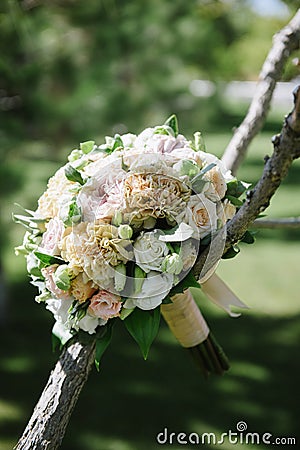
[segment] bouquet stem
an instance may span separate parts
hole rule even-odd
[[[229,365],[228,360],[224,352],[210,331],[208,326],[197,305],[189,289],[186,289],[183,293],[174,295],[171,299],[173,303],[161,305],[161,312],[169,327],[176,338],[182,346],[188,349],[197,365],[206,378],[211,373],[222,375],[225,371],[229,369]]]

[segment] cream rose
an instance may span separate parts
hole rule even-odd
[[[224,176],[219,166],[216,166],[209,170],[203,177],[204,180],[208,182],[205,187],[204,192],[205,196],[211,201],[216,202],[220,201],[225,195],[227,188],[226,181]]]
[[[105,320],[120,316],[120,310],[122,305],[120,296],[116,295],[104,290],[101,290],[91,298],[91,302],[88,308],[88,313],[93,317],[99,318]]]
[[[195,238],[202,238],[211,232],[217,230],[217,221],[218,217],[217,215],[216,204],[210,200],[203,194],[196,195],[192,195],[188,203],[185,219],[185,222],[193,228],[195,232],[194,235]]]
[[[159,238],[163,233],[158,230],[156,230],[149,232],[142,232],[135,242],[133,248],[136,264],[141,268],[148,274],[151,270],[156,270],[161,271],[161,265],[166,255],[168,254],[169,250],[165,242],[160,241]]]

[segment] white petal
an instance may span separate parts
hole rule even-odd
[[[194,232],[193,228],[187,224],[183,222],[182,222],[173,234],[166,234],[159,236],[159,240],[165,242],[180,242],[185,241],[190,238],[191,238]]]

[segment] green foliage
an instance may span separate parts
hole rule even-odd
[[[150,347],[157,334],[159,329],[160,317],[160,307],[158,307],[153,310],[148,310],[144,311],[137,308],[128,316],[124,320],[125,325],[128,331],[136,341],[138,344],[145,360],[147,359]]]

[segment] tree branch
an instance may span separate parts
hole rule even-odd
[[[193,269],[194,274],[197,278],[202,277],[219,261],[220,255],[220,244],[224,245],[223,255],[232,245],[237,243],[243,236],[249,227],[254,221],[269,205],[271,199],[285,177],[293,160],[300,157],[300,85],[294,92],[294,107],[292,112],[286,117],[280,134],[274,136],[272,140],[274,148],[273,156],[265,158],[265,166],[261,177],[254,189],[247,192],[247,199],[232,219],[228,222],[227,227],[226,239],[223,238],[225,230],[221,230],[214,238],[210,247],[200,254]],[[218,251],[213,251],[215,246]]]
[[[285,64],[291,53],[300,47],[300,8],[296,14],[288,24],[281,31],[274,35],[273,40],[273,46],[269,52],[261,70],[255,94],[253,98],[247,114],[240,126],[236,130],[232,138],[225,151],[222,159],[227,168],[231,170],[234,175],[246,155],[247,149],[251,141],[261,128],[264,122],[269,109],[273,93],[277,82],[280,78]]]
[[[55,450],[60,446],[73,410],[82,389],[87,379],[95,357],[95,339],[88,343],[82,343],[77,340],[64,349],[54,369],[51,373],[46,386],[33,412],[32,416],[14,450]]]
[[[290,217],[292,218],[288,218],[266,219],[257,219],[253,222],[252,226],[253,228],[264,229],[295,229],[300,228],[300,217]]]

